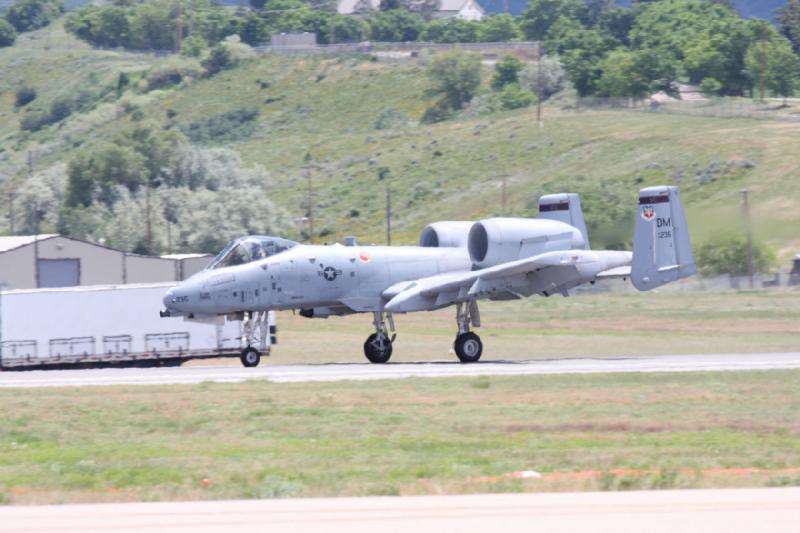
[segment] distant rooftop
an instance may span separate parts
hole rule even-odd
[[[0,236],[0,252],[3,252],[11,250],[34,243],[38,239],[40,241],[59,236],[56,234],[41,234],[39,235],[17,236]]]
[[[160,256],[165,259],[179,260],[199,258],[212,257],[212,254],[198,253],[186,253],[182,254],[168,254]]]

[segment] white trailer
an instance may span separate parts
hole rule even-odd
[[[174,283],[109,286],[86,286],[52,289],[13,290],[0,292],[0,370],[11,370],[73,367],[178,365],[189,359],[242,356],[242,327],[260,328],[258,351],[268,356],[271,346],[276,342],[274,312],[244,320],[219,319],[213,322],[188,321],[181,318],[163,318],[159,316],[163,295]],[[242,361],[247,366],[255,366],[252,361]]]

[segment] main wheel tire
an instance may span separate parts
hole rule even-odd
[[[378,333],[374,333],[368,337],[364,345],[364,352],[367,358],[371,363],[378,364],[382,364],[388,362],[392,353],[392,341],[384,334],[380,334],[380,339]]]
[[[470,363],[477,362],[480,358],[482,354],[482,342],[479,336],[472,332],[469,332],[458,335],[454,343],[454,349],[460,361],[464,363]]]
[[[249,347],[242,351],[240,359],[244,367],[255,367],[259,365],[260,361],[261,355],[255,348]]]

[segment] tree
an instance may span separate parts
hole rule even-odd
[[[800,58],[794,53],[791,43],[784,37],[780,35],[772,35],[771,39],[754,42],[747,51],[745,62],[746,67],[745,72],[747,76],[752,82],[754,87],[759,87],[762,83],[765,88],[774,94],[785,98],[794,94],[800,81]]]
[[[536,102],[536,96],[529,90],[522,87],[516,82],[505,84],[500,92],[500,101],[503,109],[510,110],[524,108],[529,106]]]
[[[777,21],[781,32],[791,43],[796,53],[800,54],[800,0],[788,0],[784,6],[777,10]]]
[[[475,94],[481,82],[481,69],[480,56],[474,53],[470,53],[459,50],[454,50],[435,56],[428,69],[428,74],[434,84],[434,91],[442,96],[451,109],[457,110],[462,108],[464,104],[470,101]]]
[[[748,246],[747,241],[744,237],[734,236],[715,239],[705,243],[697,248],[696,261],[702,275],[708,276],[729,274],[733,276],[743,276],[748,274]],[[775,259],[771,250],[762,243],[753,242],[753,266],[755,272],[766,273],[775,265]]]
[[[587,29],[578,22],[561,16],[551,27],[548,33],[545,47],[549,52],[558,54],[576,90],[581,97],[594,93],[596,89],[596,83],[602,74],[600,63],[608,51],[616,47],[618,43],[608,36],[595,29]]]
[[[741,95],[749,86],[749,81],[744,74],[744,56],[755,35],[755,31],[764,21],[744,21],[736,12],[721,4],[688,0],[671,0],[649,3],[637,18],[630,35],[631,46],[635,49],[652,49],[680,61],[691,83],[700,83],[704,78],[712,77],[722,83],[722,94]]]
[[[44,27],[57,18],[64,12],[64,6],[62,0],[17,0],[8,9],[5,14],[6,19],[19,33],[30,31]]]
[[[9,46],[13,45],[17,37],[17,33],[14,27],[8,22],[4,19],[0,17],[0,48]]]
[[[491,81],[492,87],[496,90],[502,89],[506,85],[513,83],[518,83],[519,79],[519,74],[525,65],[516,57],[511,55],[505,56],[495,64],[495,73]]]
[[[129,147],[113,143],[104,143],[96,147],[83,150],[70,162],[67,169],[68,181],[66,193],[66,205],[71,208],[80,207],[88,207],[97,201],[110,208],[119,198],[121,189],[136,191],[142,184],[146,173],[144,157]]]
[[[420,15],[403,10],[396,9],[388,11],[370,13],[364,19],[369,29],[369,38],[374,41],[389,42],[408,42],[417,40],[425,24],[424,20]]]
[[[130,21],[130,27],[132,35],[130,46],[138,49],[169,50],[175,49],[175,23],[177,2],[173,0],[151,0],[136,7]]]
[[[504,13],[484,17],[480,22],[479,37],[481,42],[504,42],[517,40],[521,37],[521,32],[517,23],[516,19],[509,14]]]
[[[574,21],[583,26],[590,21],[590,12],[584,0],[530,0],[527,8],[520,17],[520,26],[527,40],[544,40],[551,27],[559,18],[564,17]]]
[[[59,225],[59,215],[63,203],[66,183],[66,166],[60,163],[35,173],[22,184],[17,197],[18,205],[17,214],[22,220],[16,218],[15,225],[21,232],[29,234],[56,231]]]
[[[230,51],[224,44],[218,44],[210,50],[209,56],[201,63],[206,70],[208,75],[212,76],[225,69],[230,68],[235,64],[234,60]]]
[[[558,56],[545,55],[540,59],[541,64],[529,63],[520,76],[520,83],[525,87],[537,95],[538,98],[544,100],[563,89],[567,79],[567,75]]]
[[[329,19],[327,40],[332,44],[341,43],[359,42],[363,40],[367,33],[367,26],[359,19],[351,16],[343,15],[337,13]]]
[[[631,51],[620,49],[609,53],[601,64],[602,75],[597,82],[597,91],[599,95],[642,98],[656,91],[670,91],[671,82],[676,76],[676,67],[673,59],[653,50],[645,50]]]
[[[446,43],[460,43],[479,42],[480,23],[476,21],[470,21],[458,18],[451,18],[432,21],[426,25],[420,36],[420,40],[427,42]]]

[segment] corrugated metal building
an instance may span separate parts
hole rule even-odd
[[[0,237],[0,284],[10,289],[25,289],[47,287],[64,287],[82,285],[105,285],[180,281],[203,269],[212,257],[206,254],[186,254],[162,256],[145,256],[128,253],[84,241],[55,234],[44,234],[36,236],[12,236]]]

